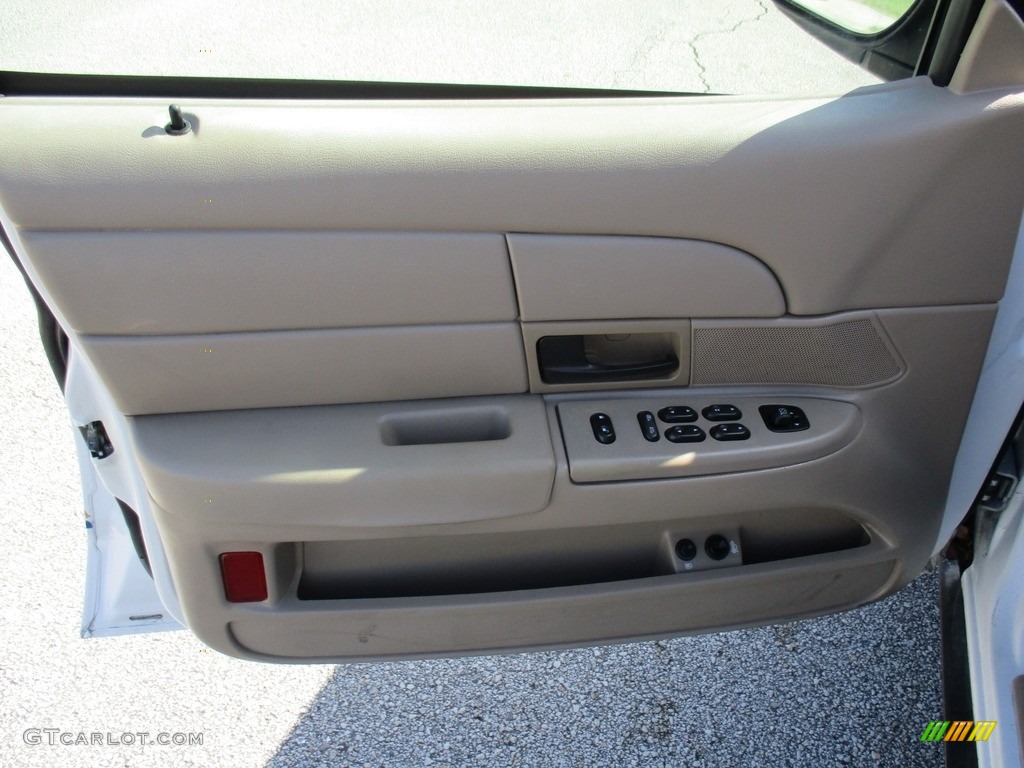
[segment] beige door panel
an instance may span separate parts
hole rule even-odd
[[[5,229],[40,291],[125,418],[110,419],[116,453],[141,471],[129,504],[152,516],[188,626],[215,648],[256,659],[365,659],[557,646],[739,626],[842,609],[887,594],[916,576],[932,551],[951,473],[1024,206],[1024,95],[1011,89],[956,94],[919,79],[826,99],[694,98],[448,102],[189,102],[197,130],[178,138],[161,133],[168,104],[156,99],[0,99],[0,201]],[[634,413],[667,405],[738,404],[748,442],[705,442],[669,450],[663,431],[652,453]],[[232,603],[225,591],[219,556],[233,552],[259,553],[267,583],[266,599]],[[548,336],[579,337],[578,380],[545,384],[537,347]],[[804,406],[810,427],[788,437],[761,429],[757,406],[774,403]],[[597,448],[585,435],[592,414],[608,411],[621,438]],[[672,375],[616,381],[625,367],[674,358]]]

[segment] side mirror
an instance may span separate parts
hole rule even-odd
[[[946,85],[971,27],[981,6],[981,0],[773,0],[780,10],[806,31],[841,55],[887,81],[927,73],[937,85]]]

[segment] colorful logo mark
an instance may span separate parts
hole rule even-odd
[[[921,742],[958,741],[987,741],[996,727],[997,721],[931,721],[925,729],[920,738]]]

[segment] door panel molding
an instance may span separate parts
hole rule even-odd
[[[21,231],[24,250],[54,301],[59,303],[72,330],[85,335],[158,335],[474,323],[516,320],[519,315],[504,238],[501,234],[370,232],[191,231],[47,232]]]
[[[1002,293],[1024,196],[1023,94],[1008,89],[956,95],[918,78],[828,99],[753,100],[733,97],[597,100],[330,103],[198,101],[186,107],[201,118],[200,128],[181,138],[164,134],[167,103],[156,99],[6,98],[0,106],[0,200],[10,220],[21,230],[216,230],[517,232],[678,237],[718,242],[755,255],[779,278],[790,314],[817,315],[849,309],[982,303],[998,300]]]
[[[255,660],[375,660],[493,652],[513,648],[537,650],[693,633],[709,627],[731,628],[854,607],[867,595],[879,593],[899,569],[880,547],[872,557],[807,558],[805,563],[771,563],[705,573],[657,577],[614,586],[596,585],[508,593],[502,596],[478,595],[413,600],[404,598],[357,601],[328,601],[314,605],[292,602],[275,615],[235,608],[227,626],[213,627],[199,623],[199,636],[209,644]]]
[[[150,495],[162,507],[181,515],[251,527],[263,513],[293,521],[299,527],[312,516],[330,520],[334,526],[379,528],[462,523],[539,512],[547,506],[556,469],[544,403],[539,398],[523,395],[514,397],[462,398],[452,400],[139,417],[131,420],[132,439]]]
[[[169,336],[80,336],[78,346],[89,356],[121,412],[130,415],[420,399],[440,397],[516,394],[527,390],[527,376],[520,331],[517,323],[372,328]]]
[[[657,318],[732,317],[778,317],[786,312],[785,298],[774,275],[753,256],[719,244],[683,239],[626,237],[551,236],[514,233],[507,235],[523,322]]]

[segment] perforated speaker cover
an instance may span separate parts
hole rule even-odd
[[[901,372],[901,367],[871,319],[856,319],[820,325],[781,326],[775,325],[735,327],[694,327],[693,333],[691,385],[736,384],[798,384],[855,387],[874,385],[893,379]]]

